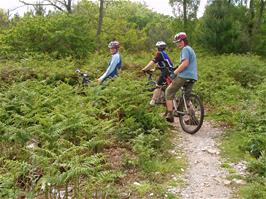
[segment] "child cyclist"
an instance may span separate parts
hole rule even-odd
[[[110,60],[107,68],[105,72],[102,76],[98,78],[98,83],[100,84],[107,79],[110,78],[118,76],[119,69],[120,69],[122,65],[122,61],[121,56],[119,53],[119,49],[120,45],[118,41],[111,41],[108,45],[108,47],[112,56]]]
[[[171,81],[169,77],[173,72],[173,65],[168,55],[165,51],[166,47],[166,43],[163,41],[158,41],[156,44],[156,46],[158,50],[155,57],[141,70],[144,72],[149,71],[153,64],[157,64],[157,66],[161,71],[161,73],[157,81],[156,88],[153,93],[152,100],[151,98],[150,105],[154,106],[157,102],[157,100],[161,94],[161,90],[163,85],[166,83],[167,85],[171,83],[167,81]]]

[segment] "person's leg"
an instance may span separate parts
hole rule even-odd
[[[199,121],[198,120],[195,116],[195,111],[193,105],[190,100],[190,94],[192,93],[192,89],[194,84],[194,82],[186,82],[184,87],[185,89],[185,95],[187,106],[190,116],[191,117],[186,119],[188,120],[183,121],[188,125],[197,125]]]
[[[156,101],[159,97],[161,94],[161,87],[158,86],[154,91],[152,99],[154,99]]]
[[[161,94],[161,87],[158,86],[154,91],[153,94],[152,98],[150,102],[150,105],[155,105],[158,99]]]
[[[186,99],[190,100],[189,99],[189,97],[192,92],[192,87],[193,89],[194,82],[186,82],[184,86],[185,90],[185,95]]]
[[[173,112],[173,100],[177,91],[184,85],[185,81],[185,79],[178,77],[177,76],[167,88],[166,91],[166,104],[167,112],[168,112],[166,116],[167,121],[172,122],[174,121]]]
[[[165,74],[164,70],[161,70],[161,73],[159,77],[158,78],[156,88],[153,93],[152,100],[151,98],[150,105],[155,105],[157,100],[159,97],[161,93],[161,88],[164,83]]]

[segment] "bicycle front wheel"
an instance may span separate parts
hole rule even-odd
[[[184,131],[190,134],[195,134],[201,127],[203,123],[204,115],[204,109],[203,104],[199,97],[200,96],[194,95],[196,94],[191,94],[189,98],[186,103],[187,105],[187,111],[183,102],[180,108],[183,113],[179,115],[179,119],[180,123],[181,126]]]
[[[148,89],[147,90],[151,92],[153,92],[156,88],[156,81],[151,81],[147,82]]]

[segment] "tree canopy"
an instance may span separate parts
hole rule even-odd
[[[0,23],[1,27],[0,43],[2,47],[0,50],[0,55],[5,55],[15,51],[17,55],[25,53],[35,52],[46,53],[56,57],[63,57],[70,56],[78,58],[85,58],[88,54],[97,50],[105,49],[107,44],[111,40],[116,39],[120,41],[122,48],[128,51],[140,51],[153,49],[157,40],[164,40],[171,48],[173,36],[178,32],[186,31],[189,37],[190,43],[197,46],[200,46],[207,51],[218,53],[245,53],[249,52],[264,55],[266,54],[265,35],[266,30],[265,17],[265,1],[254,0],[250,1],[239,1],[217,0],[210,1],[203,16],[198,20],[196,14],[199,5],[199,1],[169,1],[174,10],[179,10],[179,14],[174,17],[165,16],[154,12],[148,9],[145,5],[128,1],[90,1],[82,0],[75,4],[74,1],[65,2],[66,5],[56,1],[49,1],[34,7],[35,12],[30,12],[21,17],[8,18],[6,14],[1,10],[0,15]],[[45,4],[52,3],[61,8],[50,12],[45,12]],[[67,5],[71,5],[71,12],[66,9]]]

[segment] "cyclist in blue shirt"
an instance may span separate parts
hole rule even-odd
[[[185,95],[189,95],[191,93],[193,84],[198,79],[197,72],[197,66],[196,55],[194,51],[188,44],[187,36],[185,32],[181,32],[177,34],[176,34],[174,38],[174,43],[177,43],[177,47],[181,49],[180,58],[180,64],[174,71],[174,76],[171,84],[167,87],[166,92],[166,102],[167,112],[166,117],[167,121],[172,122],[174,122],[173,109],[173,100],[177,91],[189,80],[190,80],[185,89]]]
[[[108,67],[103,75],[99,78],[98,77],[98,81],[100,84],[104,81],[109,78],[114,77],[118,75],[118,70],[121,68],[122,64],[122,60],[118,50],[120,45],[118,41],[111,41],[108,45],[109,50],[110,48],[110,54],[111,52],[112,56],[109,62]]]
[[[167,81],[171,73],[173,73],[173,65],[168,55],[165,51],[166,47],[166,43],[163,41],[158,41],[156,44],[156,46],[158,50],[154,59],[149,62],[142,70],[144,72],[149,70],[153,64],[157,64],[157,66],[161,71],[161,73],[157,81],[156,89],[154,91],[153,96],[150,102],[150,105],[155,105],[161,93],[161,89],[164,84],[169,84],[171,83]]]

